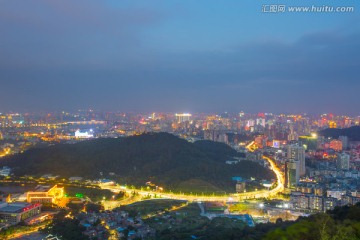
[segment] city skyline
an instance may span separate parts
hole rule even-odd
[[[0,30],[3,36],[0,45],[0,112],[72,110],[90,107],[106,111],[173,112],[237,112],[241,111],[252,112],[329,113],[359,115],[357,107],[360,69],[360,29],[354,22],[360,21],[358,1],[335,2],[319,1],[312,3],[297,0],[285,1],[287,5],[320,5],[338,4],[355,7],[355,11],[350,13],[262,13],[262,5],[271,3],[264,1],[221,2],[211,1],[182,1],[177,3],[154,1],[84,1],[3,1],[0,5]]]
[[[172,116],[176,118],[178,114],[182,115],[184,114],[193,117],[216,116],[222,118],[259,118],[264,119],[270,117],[286,117],[295,118],[299,117],[314,118],[329,118],[327,119],[340,118],[353,119],[360,118],[359,114],[338,114],[334,112],[319,112],[315,113],[299,112],[283,112],[279,110],[274,112],[254,111],[207,111],[209,112],[201,111],[196,112],[182,111],[134,111],[136,110],[122,111],[117,110],[111,111],[107,111],[100,109],[89,108],[85,109],[79,109],[73,110],[69,109],[55,110],[51,110],[47,111],[43,109],[34,111],[4,111],[0,112],[0,116],[57,116],[64,115],[71,116],[79,116],[83,113],[92,114],[112,114],[129,115],[133,116],[137,115],[139,116],[151,118],[155,115],[163,115]]]

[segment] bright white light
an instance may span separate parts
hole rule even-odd
[[[193,116],[189,113],[179,113],[181,114],[176,113],[175,116],[182,117],[190,117]]]
[[[80,132],[80,130],[77,130],[75,133],[75,137],[80,138],[90,138],[94,136],[93,134],[89,134],[88,132]]]
[[[259,205],[260,208],[263,208],[264,206],[263,202],[262,204],[261,202]]]

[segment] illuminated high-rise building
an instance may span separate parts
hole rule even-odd
[[[291,144],[293,145],[288,145],[287,152],[287,158],[291,161],[298,161],[299,163],[299,175],[301,176],[305,175],[306,171],[305,162],[305,148],[302,146],[297,145],[299,144]]]
[[[343,149],[347,149],[348,147],[348,143],[349,141],[347,136],[339,136],[339,139],[342,143],[342,147]]]
[[[337,153],[336,166],[337,164],[337,169],[340,170],[349,170],[350,166],[350,155],[346,153],[339,153],[338,155]]]
[[[7,124],[9,127],[13,126],[12,115],[8,115],[7,120]]]
[[[294,130],[294,126],[292,125],[290,125],[290,132],[288,136],[288,141],[298,141],[298,137],[299,139],[298,135]]]
[[[6,125],[6,116],[2,116],[4,115],[0,116],[0,127],[5,127]]]
[[[246,123],[246,127],[250,128],[251,127],[255,126],[255,120],[251,119],[249,119]]]
[[[190,118],[192,115],[188,113],[177,113],[175,114],[177,123],[189,122],[190,120]]]
[[[261,125],[259,126],[265,127],[266,121],[265,123],[265,118],[259,118],[257,119],[256,120],[256,125]]]
[[[298,161],[290,160],[285,163],[285,187],[288,188],[293,188],[299,183],[300,175],[300,171],[299,173],[300,168],[300,166],[299,168],[300,162]]]
[[[219,130],[215,130],[211,129],[213,130],[205,130],[204,133],[204,138],[205,140],[209,140],[218,142],[222,142],[228,144],[228,136],[225,131]]]

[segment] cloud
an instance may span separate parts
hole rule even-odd
[[[260,37],[249,42],[210,51],[184,51],[183,46],[171,50],[155,47],[147,42],[146,33],[167,22],[171,14],[149,7],[144,8],[109,5],[101,1],[61,1],[57,0],[21,1],[14,0],[0,2],[0,81],[2,85],[0,92],[0,109],[9,108],[7,99],[12,99],[11,104],[15,108],[56,108],[96,106],[100,108],[125,108],[169,110],[178,108],[226,110],[253,109],[273,111],[277,109],[319,110],[325,108],[329,105],[346,106],[346,111],[354,111],[358,99],[360,59],[360,34],[359,30],[349,31],[342,31],[338,29],[305,33],[295,41],[272,39]],[[171,31],[161,32],[171,39]]]
[[[120,65],[123,57],[132,58],[134,51],[140,51],[142,44],[139,34],[140,30],[158,23],[164,20],[166,16],[158,11],[150,8],[128,7],[113,7],[98,1],[61,1],[57,0],[51,1],[42,0],[38,1],[1,1],[0,6],[0,30],[2,37],[0,41],[0,62],[3,66],[30,67],[75,66],[86,65],[96,67],[106,65],[118,60]]]

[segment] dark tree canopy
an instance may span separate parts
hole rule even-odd
[[[355,127],[346,128],[342,129],[332,128],[325,129],[320,131],[319,134],[320,135],[326,137],[337,138],[340,136],[347,136],[350,140],[355,141],[360,141],[360,127],[358,126],[353,126]]]
[[[61,144],[39,149],[32,149],[9,160],[5,161],[2,165],[7,165],[13,168],[16,175],[41,175],[51,173],[63,177],[80,176],[93,179],[102,177],[99,172],[103,172],[103,177],[108,177],[108,172],[114,172],[119,181],[132,185],[143,185],[148,181],[152,181],[157,184],[174,189],[181,183],[190,181],[205,183],[203,189],[218,188],[227,191],[228,189],[235,190],[235,183],[230,179],[234,176],[240,176],[244,178],[275,179],[273,172],[251,161],[243,161],[234,165],[225,164],[225,160],[230,160],[234,157],[244,157],[225,144],[207,141],[203,141],[192,143],[168,133],[149,133],[125,138],[109,139],[98,139],[71,144]]]

